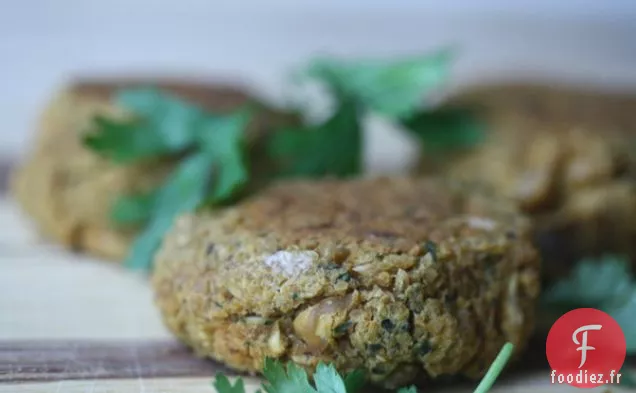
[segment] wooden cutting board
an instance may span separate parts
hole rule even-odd
[[[195,358],[187,349],[176,342],[162,325],[159,314],[152,304],[152,294],[145,278],[122,269],[114,264],[67,252],[38,238],[28,220],[20,214],[12,200],[0,196],[0,345],[0,393],[28,392],[89,393],[214,393],[210,383],[215,372],[232,373],[217,363]],[[497,384],[493,392],[532,393],[578,391],[572,387],[551,385],[547,368],[531,373],[516,373]],[[471,385],[437,390],[450,393],[471,392]],[[249,392],[255,391],[260,382],[257,378],[246,378]],[[600,388],[589,391],[605,391]],[[612,386],[612,391],[621,392]]]

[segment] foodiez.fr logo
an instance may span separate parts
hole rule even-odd
[[[626,358],[626,344],[623,332],[619,324],[609,315],[599,310],[590,308],[582,308],[568,312],[556,321],[550,330],[546,344],[546,355],[551,368],[551,382],[585,388],[590,387],[596,387],[606,384],[619,384],[621,376],[619,372]]]

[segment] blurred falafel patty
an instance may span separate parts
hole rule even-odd
[[[614,93],[543,85],[501,84],[474,88],[457,95],[446,104],[474,108],[488,127],[488,140],[474,149],[443,157],[423,156],[418,171],[423,174],[434,172],[442,176],[485,182],[499,192],[515,201],[522,210],[533,218],[535,230],[534,237],[544,260],[544,272],[550,277],[556,277],[566,273],[573,264],[583,257],[599,256],[605,253],[624,254],[636,258],[636,110],[636,94]]]
[[[118,197],[150,192],[160,185],[175,165],[172,159],[153,160],[131,165],[117,165],[84,147],[81,140],[82,135],[89,130],[93,118],[98,115],[127,119],[131,114],[112,103],[111,97],[119,89],[151,86],[159,88],[212,112],[228,113],[255,99],[240,88],[223,85],[137,80],[88,80],[73,84],[59,93],[49,102],[40,119],[34,145],[29,154],[13,174],[12,187],[13,194],[23,208],[36,222],[40,230],[47,236],[70,248],[86,251],[115,260],[122,260],[139,229],[115,227],[110,219],[110,208]],[[288,120],[286,116],[261,105],[261,109],[247,134],[252,150],[257,149],[260,142],[271,126]],[[261,168],[264,162],[257,159],[253,166]]]

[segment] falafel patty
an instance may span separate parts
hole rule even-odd
[[[597,256],[609,252],[636,257],[636,130],[636,94],[597,92],[580,89],[559,87],[505,84],[480,87],[461,93],[447,104],[473,107],[489,127],[489,140],[473,150],[431,162],[432,157],[423,157],[420,167],[420,174],[434,172],[444,176],[488,183],[497,191],[514,200],[522,210],[533,217],[535,230],[534,237],[544,260],[544,270],[548,278],[565,274],[573,264],[584,257]]]
[[[199,85],[184,83],[152,83],[147,80],[117,81],[87,81],[74,84],[57,95],[48,105],[39,122],[37,135],[32,150],[13,175],[12,192],[24,209],[35,221],[44,234],[68,247],[78,250],[84,250],[115,260],[122,260],[139,228],[116,228],[110,220],[110,207],[119,196],[150,192],[160,185],[173,167],[173,162],[170,158],[131,165],[117,165],[82,146],[81,135],[89,129],[93,118],[97,114],[119,117],[131,116],[122,108],[116,107],[109,98],[120,88],[152,85],[164,89],[205,109],[219,113],[231,112],[252,99],[245,91],[238,88],[219,85]],[[287,121],[284,115],[263,107],[253,123],[248,135],[251,145],[257,145],[271,125]],[[256,159],[255,167],[262,167],[263,162]]]
[[[378,178],[354,180],[297,181],[278,184],[228,209],[186,215],[178,219],[156,255],[152,281],[165,324],[200,355],[217,359],[236,369],[253,372],[260,370],[266,357],[295,362],[311,370],[319,361],[332,362],[341,371],[363,368],[372,382],[389,387],[449,375],[477,378],[482,375],[505,342],[510,341],[521,351],[533,329],[535,301],[539,291],[539,257],[530,241],[527,220],[506,203],[474,190],[432,179],[402,178]]]

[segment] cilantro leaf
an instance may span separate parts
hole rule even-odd
[[[191,104],[169,94],[155,89],[147,88],[126,89],[117,93],[114,102],[118,105],[132,112],[135,118],[124,120],[114,120],[99,116],[94,117],[93,130],[83,137],[84,145],[99,154],[117,163],[126,164],[154,157],[181,152],[192,145],[197,131],[198,124],[206,118],[205,113]]]
[[[263,385],[263,389],[268,393],[317,393],[315,389],[310,385],[306,371],[292,362],[288,362],[286,371],[282,364],[271,359],[266,359],[263,373],[267,380]]]
[[[476,116],[469,110],[457,108],[439,108],[439,109],[420,111],[401,123],[411,133],[418,137],[422,143],[423,149],[431,151],[447,151],[453,149],[470,148],[482,142],[485,137],[485,128],[483,123],[479,122]]]
[[[198,145],[204,153],[215,158],[216,162],[214,184],[206,198],[206,202],[215,203],[224,202],[233,196],[243,186],[248,182],[249,174],[244,153],[245,131],[251,119],[251,112],[247,109],[242,109],[230,115],[219,117],[209,117],[205,122],[201,130],[197,135]]]
[[[542,296],[542,303],[544,307],[566,312],[576,308],[587,307],[597,308],[609,314],[619,323],[625,335],[628,353],[636,353],[636,281],[630,271],[629,261],[624,258],[613,256],[606,256],[597,261],[590,259],[582,260],[574,269],[570,276],[556,283],[552,287],[547,289]]]
[[[206,197],[212,176],[214,157],[204,152],[199,152],[183,160],[177,167],[161,188],[157,192],[151,219],[144,231],[136,238],[125,262],[126,266],[138,269],[149,269],[152,263],[152,258],[165,233],[171,226],[175,218],[180,214],[194,210],[200,206]]]
[[[267,144],[268,153],[272,159],[280,164],[280,170],[279,175],[284,177],[289,176],[319,177],[327,175],[333,175],[343,177],[357,174],[361,171],[362,163],[362,132],[358,117],[358,110],[356,105],[350,101],[342,103],[335,113],[323,123],[316,126],[308,126],[301,129],[292,129],[282,130],[272,135]]]
[[[157,195],[152,191],[151,193],[125,196],[121,196],[116,200],[111,209],[111,219],[115,224],[123,226],[144,224],[152,217],[153,205]]]
[[[321,81],[338,97],[351,99],[363,106],[391,118],[405,118],[410,116],[419,105],[425,94],[438,87],[446,81],[452,56],[451,50],[443,50],[436,53],[393,62],[387,62],[375,60],[351,61],[342,61],[323,59],[316,60],[311,64],[306,73],[309,77]]]
[[[213,381],[213,385],[218,393],[245,393],[245,390],[243,380],[240,378],[238,378],[233,386],[227,377],[221,373],[217,373],[215,377],[215,381]]]

